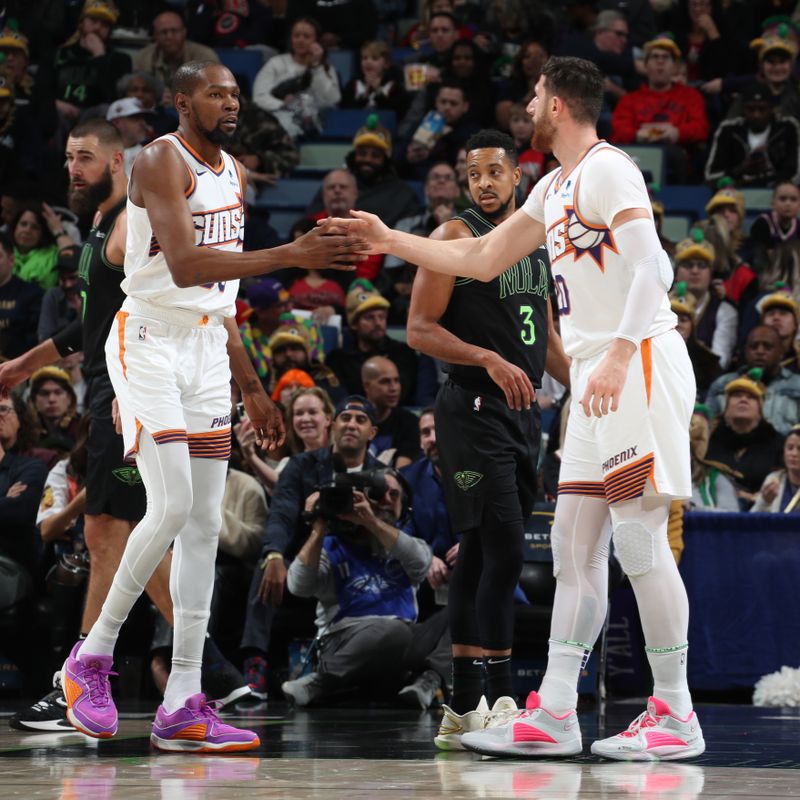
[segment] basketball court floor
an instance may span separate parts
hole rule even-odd
[[[10,730],[5,723],[18,704],[8,704],[0,721],[0,798],[54,798],[63,800],[244,800],[248,798],[289,798],[293,800],[367,800],[426,800],[430,798],[517,798],[691,800],[695,798],[800,798],[800,709],[757,709],[749,706],[705,705],[697,707],[709,750],[691,763],[634,763],[606,762],[589,755],[560,761],[492,760],[465,753],[438,754],[432,742],[440,713],[382,709],[325,709],[298,711],[276,704],[246,716],[225,719],[257,729],[262,746],[251,754],[229,756],[161,754],[151,751],[148,740],[151,709],[123,714],[118,737],[99,743],[75,732],[31,734]],[[643,709],[643,704],[612,703],[602,732],[593,710],[580,715],[584,741],[622,729]]]

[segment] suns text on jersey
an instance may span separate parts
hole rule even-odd
[[[199,212],[193,212],[192,217],[196,233],[195,242],[197,246],[215,247],[239,241],[242,231],[244,215],[242,203],[238,203],[227,207]]]

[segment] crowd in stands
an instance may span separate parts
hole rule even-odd
[[[176,126],[170,83],[175,70],[187,60],[228,62],[233,52],[254,57],[258,69],[235,73],[243,89],[239,129],[229,148],[249,174],[245,249],[268,247],[303,234],[322,218],[360,209],[378,214],[388,225],[425,236],[469,205],[464,144],[481,127],[511,132],[523,172],[520,200],[555,163],[551,154],[533,151],[527,104],[549,55],[572,55],[595,61],[607,75],[600,133],[639,160],[654,152],[663,162],[663,175],[646,173],[661,239],[676,268],[670,299],[693,362],[698,389],[691,433],[694,493],[686,509],[800,513],[800,79],[800,4],[795,0],[653,0],[649,2],[509,0],[280,0],[52,3],[8,3],[0,14],[0,361],[12,360],[80,315],[80,254],[95,210],[69,192],[63,162],[67,134],[79,121],[101,116],[120,129],[127,173],[143,146]],[[254,430],[233,399],[235,452],[229,473],[219,557],[220,576],[242,575],[249,592],[222,592],[227,601],[214,608],[211,627],[239,660],[256,695],[265,696],[277,642],[322,634],[317,670],[285,683],[285,692],[301,706],[371,681],[377,670],[396,673],[401,700],[427,705],[449,675],[442,595],[458,549],[440,492],[433,405],[443,366],[405,344],[405,325],[416,266],[390,256],[371,256],[352,272],[289,269],[243,282],[236,312],[244,344],[266,390],[285,409],[288,438],[280,449],[264,452],[256,447]],[[19,579],[0,593],[1,609],[50,592],[44,578],[65,554],[82,556],[81,520],[86,428],[80,353],[37,372],[18,392],[0,400],[0,560],[11,563]],[[343,529],[313,515],[318,489],[335,471],[381,472],[380,493],[364,488]],[[539,488],[541,502],[554,502],[559,447],[570,391],[550,380],[541,390],[548,444]],[[332,169],[315,170],[302,163],[303,148],[324,138],[328,113],[350,108],[356,115],[345,158]],[[271,224],[269,199],[298,178],[317,181],[290,228]],[[356,597],[340,577],[348,570],[378,579],[380,595]],[[670,208],[667,188],[692,190],[693,207]],[[673,242],[668,224],[674,210],[686,223]],[[387,618],[366,632],[356,621],[367,615]],[[759,207],[748,208],[752,190],[761,190]],[[49,653],[55,667],[64,653]]]

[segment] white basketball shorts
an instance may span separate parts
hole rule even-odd
[[[684,341],[675,329],[651,339],[644,340],[631,361],[618,409],[602,417],[587,416],[580,404],[590,376],[605,356],[605,352],[588,359],[574,359],[571,368],[571,398],[559,479],[558,494],[574,494],[602,498],[610,504],[652,493],[684,499],[692,495],[689,443],[689,429],[696,393],[694,374]]]
[[[190,457],[228,460],[231,448],[231,412],[230,369],[227,348],[227,333],[221,316],[203,316],[192,311],[170,308],[127,298],[116,316],[105,346],[107,365],[119,406],[127,459],[132,460],[138,451],[140,437],[144,430],[158,445],[173,442],[187,443]]]

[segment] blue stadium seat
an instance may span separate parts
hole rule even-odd
[[[424,188],[424,182],[420,181],[406,181],[407,184],[415,191],[420,202],[424,207],[426,204],[426,200]]]
[[[251,97],[255,78],[264,63],[262,50],[256,49],[230,48],[216,48],[216,52],[224,66],[228,67],[236,78],[243,93]]]
[[[747,213],[764,211],[771,209],[773,190],[768,188],[746,188],[741,190],[744,197],[746,209]]]
[[[332,50],[327,53],[327,60],[336,70],[338,74],[341,87],[343,88],[348,83],[355,73],[355,67],[357,55],[355,51],[349,50]]]
[[[687,237],[690,227],[691,221],[689,217],[678,215],[665,214],[662,225],[661,232],[663,236],[673,242],[677,242]]]
[[[391,53],[392,61],[397,65],[401,66],[412,57],[420,53],[420,51],[411,47],[397,47],[392,49]]]
[[[660,145],[647,145],[633,144],[631,145],[620,145],[620,149],[626,152],[639,166],[648,183],[654,183],[664,187],[665,177],[665,149]]]
[[[270,212],[269,224],[273,227],[283,241],[288,240],[289,231],[291,227],[296,221],[304,216],[302,209],[272,209]]]
[[[662,186],[659,197],[665,208],[665,214],[674,215],[687,215],[694,221],[706,218],[705,206],[711,196],[710,189],[705,186],[673,185]]]
[[[367,118],[372,112],[377,114],[381,124],[389,130],[390,134],[394,137],[396,130],[396,113],[390,110],[352,109],[331,109],[325,114],[320,139],[325,140],[344,140],[351,141],[357,130],[364,125]]]
[[[342,143],[326,142],[312,142],[300,144],[300,161],[296,169],[300,172],[311,172],[317,174],[323,174],[331,170],[343,167],[347,155],[352,148],[351,142]]]
[[[315,178],[308,179],[296,178],[282,179],[274,186],[268,186],[261,190],[256,199],[255,205],[268,207],[274,209],[282,209],[287,208],[303,210],[307,207],[320,188],[320,180]]]

